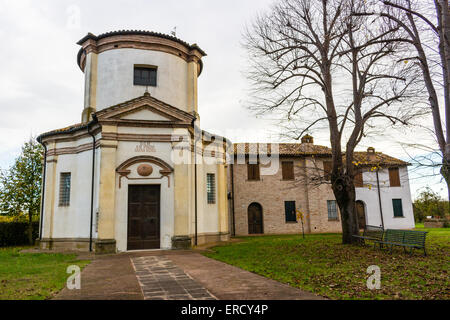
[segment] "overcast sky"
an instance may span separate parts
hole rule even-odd
[[[176,36],[190,43],[197,43],[208,55],[204,60],[204,69],[199,81],[199,110],[202,126],[205,130],[226,136],[234,142],[280,141],[275,126],[267,119],[258,119],[243,107],[243,102],[247,97],[248,83],[244,74],[246,66],[246,51],[241,47],[243,27],[250,23],[257,13],[268,9],[273,0],[193,0],[189,1],[169,0],[102,1],[28,0],[0,0],[0,38],[2,42],[0,53],[0,169],[7,169],[19,153],[21,144],[31,136],[79,122],[83,105],[83,74],[76,64],[76,57],[79,47],[76,42],[88,32],[98,34],[114,30],[129,29],[147,30],[169,33],[176,27]],[[373,145],[376,149],[405,160],[410,159],[398,142],[428,139],[417,131],[406,131],[402,136],[397,132],[364,141],[359,149],[363,150]],[[423,177],[411,172],[411,184],[413,196],[422,188],[428,185],[445,196],[446,188],[439,177]],[[314,134],[316,143],[329,146],[326,132]]]

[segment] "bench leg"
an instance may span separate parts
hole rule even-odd
[[[424,255],[425,256],[427,256],[427,252],[426,251],[425,246],[423,247]]]

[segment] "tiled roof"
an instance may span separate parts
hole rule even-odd
[[[360,163],[360,165],[365,166],[375,165],[379,164],[388,165],[394,165],[405,166],[410,164],[404,161],[379,152],[375,152],[374,154],[370,155],[366,152],[355,152],[354,155],[354,162]]]
[[[86,40],[91,39],[97,41],[101,39],[113,36],[122,35],[145,35],[162,38],[174,41],[181,44],[190,50],[196,49],[204,56],[208,55],[196,44],[190,44],[176,37],[169,35],[161,33],[151,31],[139,30],[119,30],[117,31],[113,31],[101,34],[97,36],[91,33],[89,33],[84,37],[77,42],[78,45],[82,45]],[[81,58],[83,51],[82,47],[77,54],[77,62],[81,69]]]
[[[262,148],[267,148],[267,153],[271,153],[273,148],[274,152],[277,150],[271,145],[278,146],[278,155],[290,155],[294,156],[303,155],[327,155],[331,156],[331,149],[327,147],[318,145],[311,144],[289,143],[261,143]],[[235,152],[243,152],[240,150],[244,150],[245,154],[252,154],[258,150],[258,143],[238,143],[234,144],[234,148]],[[266,149],[261,149],[264,151]]]
[[[312,143],[279,143],[278,146],[279,150],[278,154],[281,156],[307,156],[309,155],[331,157],[331,149],[325,146],[310,144]],[[368,152],[354,152],[354,162],[358,162],[360,166],[381,165],[394,165],[403,166],[410,165],[406,162],[401,160],[379,152],[376,152],[369,156]],[[245,154],[254,154],[254,152],[258,150],[258,143],[238,143],[233,145],[235,154],[239,151],[244,150]],[[267,153],[271,153],[271,149],[276,150],[271,146],[276,144],[268,143],[270,144],[261,143],[263,152],[267,147]]]
[[[206,53],[196,44],[190,44],[174,36],[161,33],[157,32],[142,30],[118,30],[104,33],[97,36],[89,32],[88,34],[76,43],[81,46],[86,40],[91,39],[98,41],[98,40],[109,37],[119,35],[145,35],[162,38],[174,41],[179,43],[191,50],[195,49],[199,51],[202,55],[206,56]]]
[[[88,123],[79,123],[63,128],[50,131],[42,134],[37,137],[37,140],[40,141],[44,138],[48,136],[56,135],[61,134],[65,134],[74,132],[87,128],[92,122]]]

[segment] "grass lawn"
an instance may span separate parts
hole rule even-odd
[[[68,265],[77,265],[81,268],[87,265],[90,261],[78,261],[75,254],[48,254],[22,253],[19,251],[25,248],[0,248],[0,300],[40,300],[52,298],[57,293],[65,286],[67,279],[70,275],[66,273]]]
[[[434,229],[425,229],[420,227],[416,229],[428,231],[427,240],[427,257],[423,257],[423,251],[416,250],[413,256],[404,253],[402,248],[395,249],[393,254],[368,247],[341,244],[341,234],[319,234],[307,235],[305,240],[299,235],[243,237],[242,241],[212,248],[210,252],[203,253],[207,256],[278,281],[333,299],[450,299],[450,228]],[[366,282],[369,275],[365,272],[370,265],[378,265],[381,270],[381,288],[377,290],[367,290]]]

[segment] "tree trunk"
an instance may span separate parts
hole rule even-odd
[[[448,196],[448,200],[449,202],[447,211],[446,215],[450,215],[450,155],[443,154],[443,160],[441,170],[440,169],[441,174],[445,180],[447,185]]]
[[[342,222],[341,220],[342,230],[343,234],[342,235],[343,244],[348,244],[355,243],[357,239],[351,235],[357,235],[359,232],[357,225],[355,211],[355,206],[356,194],[354,184],[352,179],[347,175],[344,174],[332,181],[333,189],[334,194],[340,211]]]
[[[30,245],[32,245],[34,244],[33,233],[32,213],[31,211],[30,211],[29,210],[28,217],[28,240]]]

